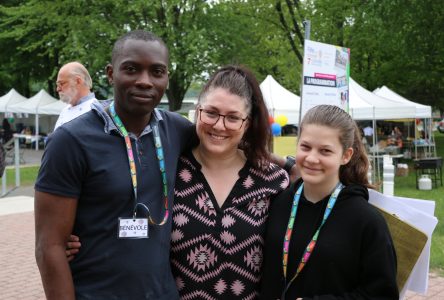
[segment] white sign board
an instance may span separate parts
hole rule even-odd
[[[350,49],[308,40],[305,40],[304,51],[303,78],[303,84],[301,102],[301,119],[306,111],[315,106],[322,104],[327,104],[339,106],[348,112],[349,94],[349,65]]]

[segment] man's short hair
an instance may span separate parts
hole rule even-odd
[[[168,48],[162,39],[157,36],[153,33],[148,31],[140,30],[136,30],[128,32],[122,36],[115,42],[112,52],[112,64],[114,64],[117,58],[121,53],[125,42],[128,40],[133,40],[152,41],[156,41],[158,42],[166,48],[166,49],[168,53]]]

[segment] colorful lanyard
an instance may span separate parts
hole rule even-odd
[[[312,253],[317,241],[320,230],[329,216],[335,204],[338,194],[342,190],[344,186],[340,183],[338,183],[334,191],[330,197],[326,207],[322,221],[319,227],[305,249],[295,274],[288,284],[286,286],[283,295],[284,295],[292,283],[296,278],[302,270],[308,261]],[[288,252],[294,223],[299,202],[300,198],[303,188],[304,184],[302,183],[295,194],[294,199],[291,210],[291,214],[289,220],[286,232],[284,239],[283,250],[283,273],[286,282],[287,276]]]
[[[136,204],[134,208],[133,217],[135,218],[137,206],[140,205],[146,208],[148,212],[148,219],[151,224],[160,226],[165,224],[168,219],[169,214],[168,203],[168,192],[167,179],[162,145],[158,128],[157,124],[152,126],[154,143],[156,148],[156,154],[159,164],[163,185],[164,203],[165,211],[163,219],[160,223],[156,223],[151,216],[149,209],[145,204],[137,202],[137,186],[136,165],[135,165],[131,142],[127,131],[118,115],[116,113],[113,101],[110,106],[110,110],[111,116],[114,122],[123,136],[124,138],[127,150],[129,165]]]

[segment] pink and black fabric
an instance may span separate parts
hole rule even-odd
[[[272,164],[265,170],[254,168],[248,161],[239,172],[239,178],[222,207],[218,206],[217,202],[204,176],[200,171],[201,167],[190,152],[180,158],[178,166],[175,188],[175,197],[173,209],[173,223],[171,253],[171,265],[181,299],[256,299],[259,294],[259,286],[263,256],[264,237],[269,205],[272,198],[287,187],[289,182],[287,173],[276,165]]]

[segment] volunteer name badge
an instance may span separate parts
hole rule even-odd
[[[128,238],[133,239],[148,238],[149,229],[148,220],[147,218],[119,218],[118,238],[124,239]]]

